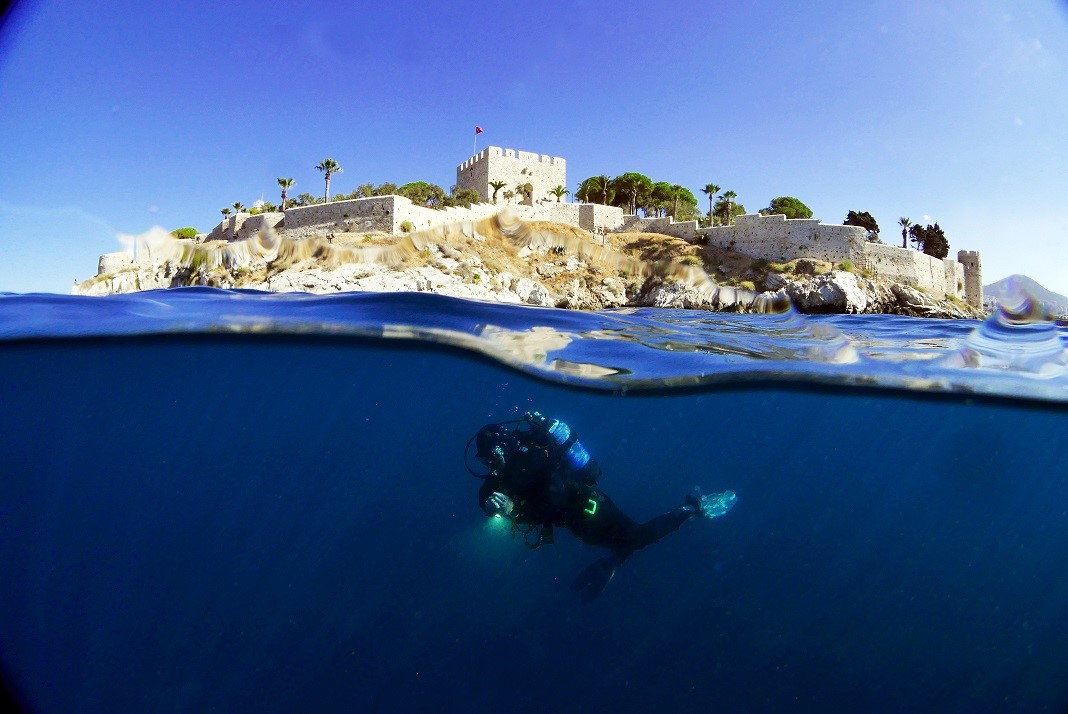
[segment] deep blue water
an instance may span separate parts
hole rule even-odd
[[[0,296],[0,662],[17,696],[38,711],[829,711],[1066,711],[1068,704],[1068,364],[1064,328],[1010,314],[986,323],[867,317],[748,316],[666,311],[567,313],[408,295],[317,298],[184,290],[110,298]],[[631,558],[599,599],[583,606],[567,585],[598,553],[561,531],[554,545],[532,550],[486,524],[461,452],[481,424],[516,417],[531,408],[568,421],[604,469],[599,485],[634,518],[647,519],[677,504],[695,486],[738,493],[738,505],[723,519],[694,522]]]

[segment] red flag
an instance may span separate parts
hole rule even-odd
[[[483,133],[483,129],[479,126],[476,126],[475,129],[475,135],[479,135],[477,134]]]

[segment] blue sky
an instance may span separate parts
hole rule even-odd
[[[634,171],[698,190],[709,181],[733,190],[751,213],[781,194],[799,197],[825,222],[841,223],[850,209],[874,214],[886,243],[900,242],[899,216],[942,225],[952,248],[981,250],[985,283],[1023,272],[1057,293],[1068,294],[1068,8],[1063,0],[1008,3],[995,0],[828,2],[560,2],[556,3],[418,2],[267,5],[239,0],[175,4],[23,0],[0,31],[0,291],[68,292],[74,282],[94,275],[99,254],[120,249],[116,234],[190,225],[207,232],[232,201],[278,200],[277,176],[294,177],[299,191],[323,192],[316,162],[330,156],[344,167],[331,188],[347,192],[364,182],[428,180],[450,188],[456,165],[470,155],[475,124],[486,129],[479,142],[566,157],[570,189],[586,176]]]

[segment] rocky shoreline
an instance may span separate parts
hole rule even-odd
[[[982,318],[986,313],[955,299],[936,298],[910,286],[882,281],[818,261],[802,260],[775,266],[728,251],[690,244],[678,238],[648,233],[614,233],[601,237],[570,235],[567,240],[600,241],[606,249],[644,261],[701,267],[722,287],[713,293],[667,277],[629,275],[559,249],[511,251],[484,237],[458,245],[445,239],[427,241],[424,249],[396,264],[325,261],[320,255],[293,262],[252,259],[240,265],[207,266],[190,260],[165,260],[154,264],[133,266],[86,280],[75,287],[74,294],[101,295],[192,285],[284,292],[332,293],[349,291],[430,292],[464,298],[572,309],[593,310],[624,307],[646,307],[750,311],[754,294],[788,299],[803,313],[886,314],[955,319]],[[404,236],[326,233],[322,240],[338,246],[388,245]],[[576,228],[552,224],[537,226],[542,231],[576,233]]]

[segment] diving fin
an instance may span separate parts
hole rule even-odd
[[[582,571],[571,585],[572,589],[577,592],[584,603],[590,602],[600,595],[612,579],[617,568],[623,562],[617,556],[609,555],[596,561]]]

